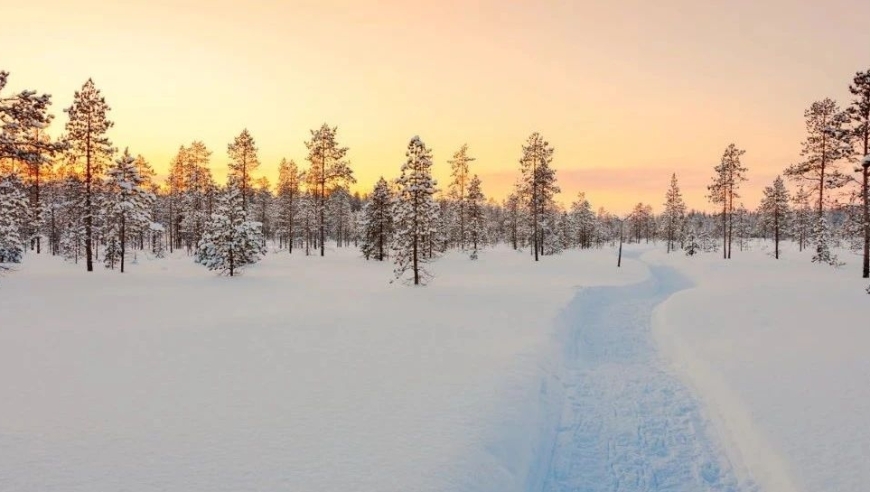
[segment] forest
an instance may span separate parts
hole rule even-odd
[[[397,177],[381,177],[370,190],[353,191],[356,179],[338,128],[325,123],[311,130],[305,142],[308,152],[304,164],[283,158],[273,185],[267,177],[254,178],[261,163],[255,138],[246,128],[225,148],[229,169],[227,183],[216,183],[211,169],[223,154],[196,140],[179,147],[166,176],[157,176],[151,163],[131,149],[117,147],[107,136],[113,125],[110,106],[92,79],[76,91],[72,105],[64,110],[63,125],[56,124],[49,95],[33,91],[3,94],[10,73],[0,72],[0,265],[8,271],[27,254],[56,254],[91,271],[98,265],[124,273],[132,257],[160,258],[179,249],[207,268],[233,277],[271,250],[287,254],[327,255],[327,242],[341,248],[359,248],[361,259],[394,262],[394,278],[411,284],[426,284],[433,276],[427,265],[448,249],[458,249],[475,261],[483,249],[500,243],[527,252],[533,261],[574,248],[597,248],[622,242],[663,242],[668,252],[721,254],[723,259],[752,246],[754,238],[772,241],[774,259],[780,258],[780,241],[794,241],[800,250],[811,248],[814,262],[838,266],[844,264],[835,251],[848,250],[862,256],[862,277],[870,277],[870,211],[867,192],[870,162],[870,72],[866,70],[845,81],[853,98],[842,104],[827,97],[812,103],[805,111],[806,135],[800,146],[800,158],[765,188],[761,204],[744,204],[740,192],[749,170],[741,158],[747,150],[729,143],[712,169],[707,194],[712,211],[689,210],[682,198],[678,175],[662,176],[663,204],[637,203],[629,214],[618,215],[593,206],[581,192],[567,204],[560,198],[554,146],[536,131],[518,145],[516,182],[512,193],[501,201],[486,197],[484,184],[474,171],[473,146],[461,145],[443,165],[451,166],[450,183],[437,183],[432,176],[432,152],[419,135],[410,139]]]

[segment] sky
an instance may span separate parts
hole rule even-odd
[[[435,177],[445,186],[449,177],[449,157],[466,142],[487,195],[501,200],[517,178],[522,144],[532,132],[539,131],[555,148],[553,162],[566,206],[582,191],[596,207],[624,214],[640,201],[660,210],[671,173],[676,173],[689,207],[712,211],[704,196],[714,169],[729,142],[745,149],[744,162],[750,171],[742,193],[747,206],[756,207],[763,187],[798,157],[804,133],[803,111],[815,100],[831,96],[846,105],[852,75],[870,68],[870,2],[863,0],[638,0],[514,1],[218,0],[45,0],[0,6],[5,21],[0,31],[1,69],[11,72],[8,90],[32,89],[53,94],[54,132],[61,132],[73,94],[90,76],[112,107],[110,137],[116,146],[142,155],[161,173],[180,146],[201,139],[212,151],[212,169],[220,180],[227,174],[226,146],[246,127],[258,143],[262,165],[258,172],[274,183],[282,156],[305,165],[305,140],[323,123],[338,127],[338,141],[345,146],[361,192],[369,190],[379,176],[397,177],[409,139],[418,134],[433,151]]]

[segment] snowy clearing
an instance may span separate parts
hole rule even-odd
[[[537,396],[553,352],[552,323],[579,286],[638,282],[648,273],[638,261],[627,261],[617,271],[613,251],[571,252],[534,264],[526,254],[501,249],[484,253],[477,263],[453,253],[433,266],[438,278],[424,289],[389,283],[392,264],[362,261],[354,250],[329,251],[326,258],[272,254],[237,278],[218,277],[185,257],[132,264],[124,275],[100,269],[93,275],[55,258],[28,256],[19,271],[2,278],[0,349],[0,482],[12,490],[66,491],[145,490],[344,490],[369,491],[522,490],[546,443],[546,428],[555,424]]]
[[[810,263],[811,251],[800,252],[789,242],[781,260],[770,258],[771,245],[756,245],[754,251],[736,252],[727,263],[716,253],[702,255],[694,261],[655,250],[642,258],[650,263],[672,265],[692,278],[698,287],[673,294],[654,315],[654,330],[659,344],[707,406],[720,434],[724,435],[731,460],[745,472],[751,474],[765,492],[864,491],[870,483],[870,359],[866,354],[870,341],[870,302],[864,289],[868,283],[855,268],[861,258],[843,250],[837,254],[849,264],[841,269]]]

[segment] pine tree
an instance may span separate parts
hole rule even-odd
[[[53,142],[39,137],[40,131],[48,127],[54,117],[48,113],[48,109],[51,104],[51,96],[47,94],[38,95],[33,91],[28,90],[8,96],[0,95],[0,161],[7,160],[38,166],[44,163],[47,158],[65,150],[66,146],[64,142]],[[7,84],[9,72],[0,71],[0,94]]]
[[[827,219],[822,215],[817,218],[813,228],[813,235],[815,246],[815,253],[810,261],[817,263],[824,263],[835,266],[839,265],[837,256],[832,253],[830,249],[830,244],[832,239]]]
[[[855,171],[860,172],[862,177],[861,188],[861,208],[863,245],[862,278],[870,278],[870,193],[868,189],[870,177],[870,69],[865,72],[857,72],[854,77],[853,82],[849,87],[850,93],[855,96],[846,112],[852,123],[852,132],[860,154],[860,165],[856,167]]]
[[[222,274],[234,276],[247,266],[257,262],[265,252],[262,242],[261,223],[248,220],[244,207],[240,183],[232,180],[219,199],[216,210],[207,224],[205,232],[197,247],[195,261],[205,266],[210,270],[215,270]]]
[[[393,223],[391,209],[393,198],[386,180],[382,176],[376,184],[368,201],[363,208],[361,251],[365,259],[374,259],[382,262],[387,254],[393,231]]]
[[[722,204],[722,209],[723,259],[730,259],[733,228],[734,199],[741,197],[737,192],[741,182],[746,180],[745,174],[747,170],[742,164],[740,158],[745,152],[732,143],[726,148],[719,165],[714,168],[715,173],[712,184],[708,188],[709,194],[708,198],[713,204]]]
[[[590,248],[595,240],[597,224],[597,219],[590,203],[586,198],[584,192],[579,192],[576,200],[572,203],[570,217],[574,234],[572,242],[582,249]]]
[[[789,212],[789,205],[790,197],[788,192],[781,177],[778,175],[773,184],[764,189],[764,195],[760,206],[759,211],[765,224],[773,230],[775,250],[775,258],[779,259],[781,231],[787,227]]]
[[[433,198],[436,191],[436,182],[431,175],[432,160],[431,153],[419,137],[415,136],[410,141],[406,154],[407,158],[401,169],[401,176],[396,180],[397,194],[393,207],[394,235],[392,251],[395,266],[394,271],[396,279],[401,279],[407,272],[411,272],[414,285],[425,284],[431,275],[424,266],[433,259],[435,251],[431,249],[431,238],[434,228],[434,221],[438,214],[438,206]]]
[[[449,186],[448,198],[451,200],[455,209],[455,215],[456,223],[453,228],[456,229],[450,233],[459,244],[460,248],[464,249],[467,237],[466,232],[466,225],[468,220],[467,213],[468,206],[467,201],[470,183],[469,184],[470,176],[469,163],[475,160],[475,158],[468,156],[468,145],[464,143],[448,162],[451,166],[451,174],[452,180]]]
[[[328,206],[329,216],[337,248],[349,245],[352,213],[351,206],[351,197],[347,190],[341,187],[337,187],[330,195],[328,199]]]
[[[308,190],[314,194],[317,218],[317,226],[319,233],[320,255],[325,256],[326,222],[326,200],[328,196],[336,186],[348,185],[356,182],[348,163],[344,159],[349,148],[339,146],[336,139],[337,127],[330,128],[325,122],[319,130],[311,130],[311,140],[304,142],[309,151],[307,158],[311,165],[308,171],[308,179],[313,186]]]
[[[481,189],[481,181],[475,173],[468,186],[467,193],[465,200],[465,210],[467,222],[462,228],[467,237],[462,243],[470,243],[471,247],[470,258],[475,261],[478,257],[479,247],[485,239],[485,234],[486,228],[484,204],[485,206],[485,197]]]
[[[690,227],[686,235],[685,243],[683,248],[687,256],[693,256],[703,249],[702,248],[701,244],[699,244],[694,227]]]
[[[846,128],[848,117],[833,100],[827,98],[821,101],[815,102],[805,111],[807,138],[802,143],[801,155],[805,160],[787,167],[785,176],[798,181],[804,181],[810,184],[809,191],[817,194],[816,216],[820,217],[824,214],[825,191],[840,188],[847,182],[846,176],[837,169],[838,162],[850,156],[852,151],[850,135]]]
[[[259,165],[258,150],[253,138],[246,128],[234,140],[234,142],[228,145],[228,154],[230,159],[229,172],[229,177],[235,181],[241,195],[243,210],[247,213],[248,209],[248,205],[251,199],[253,179],[252,173]]]
[[[670,186],[666,194],[666,200],[664,206],[664,213],[662,218],[668,254],[675,249],[675,243],[679,238],[685,218],[686,206],[681,194],[676,175],[674,172],[671,179]]]
[[[209,167],[211,153],[202,141],[195,141],[182,152],[180,183],[183,183],[180,199],[179,208],[181,216],[180,227],[181,234],[184,238],[188,252],[192,252],[202,235],[209,216],[207,204],[211,193],[216,186]]]
[[[110,159],[114,151],[106,134],[114,124],[106,118],[110,108],[90,78],[80,90],[75,93],[72,106],[66,109],[69,119],[66,125],[66,141],[69,145],[69,158],[74,161],[81,161],[84,167],[84,195],[81,210],[84,223],[84,236],[87,272],[93,271],[95,223],[94,219],[96,211],[95,186],[100,180],[105,162]]]
[[[292,254],[293,248],[297,209],[300,195],[301,175],[296,163],[292,160],[282,159],[279,168],[277,196],[279,213],[278,214],[279,228],[286,241],[288,252]]]
[[[531,240],[534,250],[535,261],[539,261],[539,254],[543,254],[543,248],[545,237],[545,232],[542,226],[547,211],[552,205],[553,197],[560,191],[556,183],[556,173],[551,167],[554,149],[543,138],[539,133],[535,132],[528,138],[526,144],[522,146],[523,155],[520,161],[522,177],[520,191],[529,212],[530,226],[532,236]]]
[[[128,243],[128,238],[146,230],[151,223],[149,213],[151,202],[154,198],[150,193],[142,187],[143,182],[134,158],[126,148],[123,155],[116,160],[113,166],[108,169],[107,174],[106,197],[103,204],[106,228],[104,232],[104,237],[107,242],[107,249],[104,256],[104,261],[107,267],[113,269],[116,262],[120,262],[120,272],[125,273],[125,260]]]
[[[25,246],[25,242],[20,233],[21,225],[27,214],[28,205],[23,190],[23,185],[15,174],[11,174],[5,177],[0,178],[0,263],[17,263],[21,262]]]

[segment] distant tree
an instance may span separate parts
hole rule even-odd
[[[775,258],[779,259],[781,231],[786,227],[789,215],[789,205],[790,197],[788,192],[781,177],[777,176],[772,185],[765,188],[759,211],[763,221],[772,229],[773,233],[775,249]]]
[[[715,173],[712,184],[708,186],[709,193],[708,198],[713,204],[722,204],[722,210],[723,258],[730,259],[733,228],[734,199],[741,197],[737,192],[741,182],[746,180],[745,174],[747,170],[742,164],[740,158],[745,152],[732,143],[726,148],[719,165],[714,168]]]
[[[311,185],[310,191],[315,199],[317,219],[317,228],[319,232],[320,255],[325,256],[326,222],[326,199],[336,186],[345,186],[356,182],[348,163],[345,158],[348,148],[339,146],[336,139],[337,127],[330,127],[324,123],[319,130],[311,130],[311,139],[305,143],[309,153],[307,158],[310,163],[308,178]]]
[[[194,141],[186,148],[182,154],[180,183],[184,183],[181,190],[180,205],[181,220],[179,224],[188,252],[192,251],[201,238],[210,214],[208,205],[215,191],[216,187],[209,165],[211,153],[202,141]]]
[[[514,250],[518,250],[520,246],[521,224],[523,223],[521,198],[519,193],[515,191],[508,196],[505,201],[503,207],[505,211],[505,224],[511,245]]]
[[[838,162],[843,159],[849,157],[852,151],[851,138],[847,129],[848,117],[833,100],[827,98],[821,101],[814,102],[805,112],[807,136],[802,145],[801,155],[804,160],[788,167],[785,172],[786,177],[809,183],[810,187],[808,191],[816,193],[818,197],[816,209],[817,218],[824,214],[825,191],[840,188],[847,182],[846,176],[837,169]]]
[[[466,224],[468,220],[467,213],[467,198],[470,181],[470,176],[469,163],[475,160],[475,158],[468,156],[468,145],[464,143],[448,162],[451,166],[451,175],[452,179],[449,185],[448,197],[452,202],[456,209],[455,217],[456,221],[455,227],[456,231],[452,236],[456,238],[460,248],[464,249],[467,240],[466,229]]]
[[[522,178],[520,188],[521,194],[529,211],[530,227],[532,236],[531,241],[533,247],[535,261],[539,261],[539,254],[543,254],[545,234],[543,223],[548,210],[552,205],[553,198],[560,190],[556,184],[556,173],[551,167],[554,149],[538,132],[531,134],[522,149],[523,155],[520,161]]]
[[[702,248],[701,244],[699,244],[694,227],[690,227],[686,235],[685,243],[683,248],[687,256],[693,256],[703,249]]]
[[[107,179],[106,194],[103,204],[106,228],[104,238],[107,242],[107,248],[103,259],[106,266],[113,269],[116,262],[120,263],[120,272],[124,273],[128,239],[149,227],[151,223],[149,212],[153,195],[142,187],[143,180],[136,165],[136,159],[126,150],[107,171]]]
[[[667,252],[669,253],[676,248],[674,242],[679,239],[685,218],[686,210],[686,206],[679,188],[675,172],[671,179],[670,186],[667,191],[662,220],[665,238],[667,243]]]
[[[853,78],[853,82],[849,87],[850,93],[854,96],[851,105],[845,110],[851,121],[851,129],[861,157],[860,162],[855,171],[860,172],[862,177],[861,187],[862,229],[863,241],[862,278],[870,278],[870,193],[868,193],[868,179],[870,179],[870,69],[865,72],[857,72]]]
[[[274,197],[271,191],[270,183],[266,177],[261,177],[254,181],[252,187],[252,205],[250,208],[249,217],[261,224],[261,236],[262,244],[265,248],[267,238],[271,236],[272,228],[271,219]]]
[[[411,272],[414,285],[424,284],[432,276],[425,268],[425,264],[432,260],[435,252],[430,250],[426,255],[434,228],[434,222],[438,214],[438,207],[433,198],[436,191],[436,182],[431,175],[432,159],[431,152],[422,141],[418,135],[410,140],[406,154],[407,158],[401,169],[401,176],[396,180],[397,193],[393,208],[394,234],[392,249],[395,277],[400,280],[407,272]]]
[[[465,200],[465,209],[467,224],[463,226],[464,231],[467,237],[464,242],[471,245],[470,259],[474,260],[478,259],[479,247],[485,239],[486,226],[485,215],[485,197],[481,189],[481,181],[477,175],[474,175],[469,183]]]
[[[596,216],[589,201],[586,198],[584,192],[579,192],[576,201],[572,203],[570,216],[567,218],[571,220],[572,225],[573,235],[572,242],[582,249],[590,248],[594,241],[597,225]]]
[[[247,214],[250,200],[253,193],[253,180],[252,173],[259,165],[258,150],[253,138],[248,130],[244,129],[234,140],[228,147],[228,154],[230,158],[229,171],[229,177],[235,180],[239,189],[241,196],[243,209]]]
[[[94,246],[95,186],[100,180],[104,165],[114,152],[112,145],[106,134],[114,124],[106,118],[110,108],[92,80],[88,79],[80,91],[75,92],[72,105],[64,111],[70,116],[66,126],[66,141],[69,145],[69,158],[74,161],[81,161],[84,167],[84,194],[83,203],[80,208],[83,215],[86,267],[88,272],[93,271]]]
[[[25,242],[20,233],[22,221],[26,215],[28,206],[22,184],[16,175],[12,174],[0,178],[0,263],[20,263],[24,252]]]
[[[803,251],[807,244],[812,233],[813,221],[814,214],[810,202],[810,193],[801,184],[792,197],[791,236],[798,241],[799,251]]]
[[[300,196],[301,174],[295,162],[291,160],[282,159],[279,168],[278,185],[277,196],[279,213],[279,227],[286,240],[287,247],[290,254],[293,250],[294,234],[294,229]]]
[[[363,209],[361,250],[365,259],[374,259],[382,262],[386,256],[389,246],[393,229],[393,223],[391,209],[393,198],[386,181],[382,176],[376,184],[369,198]]]
[[[232,180],[219,199],[217,208],[207,225],[205,232],[197,247],[195,261],[205,266],[210,270],[215,270],[222,274],[234,276],[246,266],[257,262],[265,252],[262,242],[261,223],[249,220],[243,206],[241,184]]]

